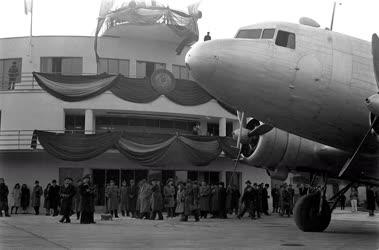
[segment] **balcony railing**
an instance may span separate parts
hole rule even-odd
[[[0,130],[0,151],[31,151],[35,149],[31,148],[32,137],[34,130]],[[117,132],[117,131],[122,132],[138,133],[149,134],[169,134],[176,135],[174,134],[187,135],[191,135],[192,133],[188,131],[179,130],[175,132],[171,129],[165,129],[153,130],[150,128],[143,128],[135,126],[129,126],[127,130],[112,130],[114,129],[89,131],[83,130],[43,130],[55,133],[70,134],[76,134],[74,133],[84,134],[85,132],[92,133],[103,133],[108,131]],[[37,145],[36,149],[38,149],[42,150],[43,148],[37,140]]]

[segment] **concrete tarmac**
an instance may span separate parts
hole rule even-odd
[[[313,249],[379,249],[379,215],[373,218],[362,212],[354,214],[347,210],[343,211],[334,211],[332,222],[326,231],[322,233],[305,233],[298,230],[292,218],[281,217],[277,215],[265,216],[258,220],[253,220],[246,218],[239,220],[234,217],[226,220],[216,219],[206,219],[195,223],[192,217],[189,222],[179,222],[177,218],[161,221],[139,220],[126,217],[109,221],[99,221],[99,215],[95,216],[98,224],[82,225],[72,216],[72,224],[58,224],[59,217],[26,215],[14,215],[10,218],[0,217],[0,249]]]

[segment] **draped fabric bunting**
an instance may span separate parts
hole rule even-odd
[[[103,153],[112,147],[119,138],[121,133],[117,132],[111,132],[100,134],[87,135],[81,134],[60,134],[43,131],[35,130],[33,136],[33,137],[37,136],[40,143],[45,150],[49,153],[55,157],[63,160],[72,161],[81,161],[90,159],[95,157]]]
[[[117,76],[103,75],[81,76],[60,75],[56,74],[37,73],[33,72],[33,76],[40,86],[46,91],[57,98],[62,100],[71,102],[84,100],[98,95],[102,93],[111,88],[114,83],[116,82]]]
[[[221,137],[199,136],[170,135],[156,134],[147,134],[112,132],[91,135],[77,134],[59,134],[43,131],[35,130],[33,138],[37,137],[40,143],[47,152],[57,158],[69,161],[81,161],[93,158],[103,153],[110,148],[115,147],[130,160],[138,162],[140,165],[152,167],[163,166],[173,163],[177,163],[188,162],[197,166],[203,166],[208,164],[219,156],[222,151],[228,156],[234,159],[237,157],[238,151],[232,147],[236,143],[231,138]]]
[[[162,95],[153,88],[149,78],[128,78],[121,75],[113,76],[104,74],[96,75],[83,75],[75,76],[40,73],[34,72],[34,77],[40,86],[49,93],[59,99],[70,102],[80,101],[88,99],[100,94],[108,90],[118,97],[124,100],[136,103],[149,103],[155,100]],[[210,95],[195,82],[190,80],[176,79],[175,88],[170,92],[164,95],[169,99],[175,103],[185,106],[189,106],[200,105],[208,102],[213,99]]]

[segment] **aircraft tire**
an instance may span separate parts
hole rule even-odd
[[[318,192],[301,197],[297,202],[294,209],[294,214],[295,222],[299,229],[305,232],[322,232],[327,228],[330,223],[331,219],[331,213],[330,208],[328,202],[324,199],[323,203],[323,207],[321,213],[318,212],[319,208],[320,196],[321,194]]]

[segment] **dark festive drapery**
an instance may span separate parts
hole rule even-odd
[[[77,134],[59,134],[43,131],[35,130],[33,136],[32,147],[36,147],[36,140],[38,139],[43,148],[50,154],[59,159],[70,161],[81,161],[93,158],[103,153],[110,148],[115,147],[130,160],[138,162],[140,165],[152,167],[164,166],[173,163],[189,162],[193,165],[199,166],[203,166],[208,164],[219,156],[223,150],[226,156],[233,158],[237,157],[238,151],[234,148],[235,142],[231,138],[221,137],[154,134],[146,134],[113,132],[109,132],[91,135]]]
[[[70,102],[82,101],[96,96],[108,90],[118,97],[124,100],[136,103],[148,103],[153,101],[162,95],[164,95],[173,102],[185,106],[191,106],[200,105],[208,102],[213,98],[206,91],[199,86],[196,82],[182,79],[174,79],[174,82],[167,82],[173,86],[159,85],[164,83],[152,83],[150,78],[130,78],[119,75],[115,76],[103,74],[97,75],[81,75],[75,76],[40,73],[34,72],[33,75],[40,86],[49,93],[59,99]],[[163,92],[169,87],[168,93]],[[159,92],[161,88],[162,92]]]

